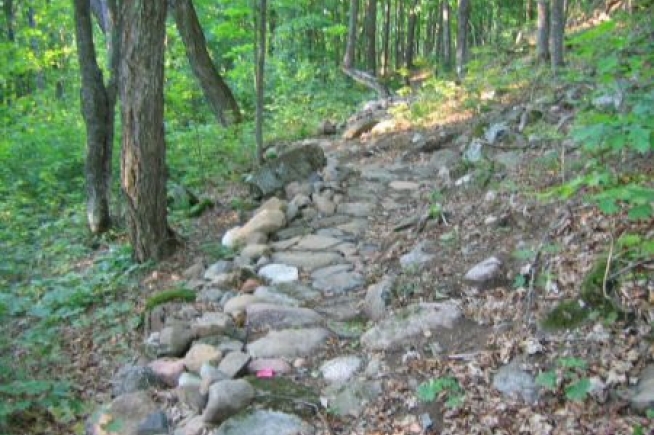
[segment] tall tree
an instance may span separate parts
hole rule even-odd
[[[216,69],[206,47],[206,41],[194,7],[191,0],[174,0],[172,4],[176,25],[183,41],[191,67],[201,86],[206,99],[217,120],[224,126],[240,122],[242,118],[239,107],[231,91]]]
[[[470,11],[470,0],[459,0],[458,3],[457,38],[456,57],[456,65],[457,75],[460,81],[465,74],[465,66],[468,56],[468,34]]]
[[[114,133],[115,107],[117,88],[117,64],[118,58],[117,47],[110,44],[110,79],[105,87],[102,73],[97,61],[92,28],[89,0],[74,0],[75,30],[81,80],[81,106],[87,134],[87,148],[85,172],[87,196],[87,217],[89,228],[93,234],[103,233],[110,228],[110,199],[112,172],[112,156]],[[116,12],[115,1],[111,0],[109,17],[105,29],[109,35],[108,40],[112,40],[115,33],[112,29]]]
[[[549,0],[538,0],[537,5],[537,57],[539,62],[544,63],[550,61],[549,42],[549,30],[550,26],[549,7]]]
[[[162,259],[172,253],[176,245],[176,238],[167,223],[166,184],[165,166],[166,154],[163,119],[164,111],[163,86],[164,72],[164,45],[167,2],[158,2],[146,0],[130,0],[121,3],[122,30],[121,34],[120,93],[123,135],[121,163],[122,186],[126,199],[129,237],[133,247],[135,259],[139,262]]]
[[[564,66],[564,42],[565,20],[565,0],[552,0],[551,7],[550,36],[550,49],[552,70],[556,73],[560,67]]]
[[[347,42],[343,63],[343,67],[346,69],[350,69],[354,67],[356,43],[357,39],[357,20],[359,5],[359,0],[350,0],[349,20]]]
[[[263,139],[264,94],[264,77],[266,49],[266,14],[267,4],[266,0],[259,0],[259,22],[257,31],[258,35],[257,41],[256,82],[256,130],[255,134],[257,149],[257,154],[259,163],[263,163],[264,158]]]
[[[382,40],[382,61],[381,74],[383,77],[387,76],[389,72],[390,56],[390,43],[391,8],[391,0],[385,0],[384,8],[384,18]]]
[[[448,0],[441,1],[442,11],[442,39],[441,46],[442,52],[441,56],[442,62],[446,70],[450,70],[452,63],[452,49],[451,26],[451,19],[450,14],[451,12]]]
[[[413,64],[415,52],[416,30],[416,26],[418,18],[418,7],[420,0],[413,0],[410,7],[408,20],[407,27],[407,35],[406,42],[405,55],[406,67],[410,69],[413,68]]]
[[[365,24],[364,23],[366,39],[366,63],[368,72],[374,75],[376,74],[377,65],[376,61],[377,57],[376,42],[377,12],[377,0],[368,0],[366,9]]]

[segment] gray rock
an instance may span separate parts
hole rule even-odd
[[[432,261],[435,257],[435,255],[424,251],[428,248],[428,243],[425,241],[421,241],[408,253],[400,257],[400,264],[403,269],[408,269],[422,266],[426,263]]]
[[[207,404],[202,416],[204,422],[216,424],[220,423],[229,417],[237,413],[249,405],[255,395],[255,390],[248,382],[242,379],[236,380],[226,380],[215,383],[209,388],[209,396]]]
[[[442,167],[450,167],[454,165],[458,161],[460,157],[458,153],[450,149],[444,149],[434,152],[432,155],[429,162],[429,165],[438,169]]]
[[[342,203],[338,205],[337,210],[338,213],[352,216],[357,217],[367,217],[372,215],[376,206],[372,203],[368,203],[358,202],[356,203]]]
[[[230,314],[235,314],[239,312],[244,311],[247,307],[249,305],[256,303],[266,302],[266,301],[254,295],[248,294],[241,294],[228,300],[225,304],[223,308],[223,312]]]
[[[203,394],[208,394],[209,387],[216,382],[224,380],[231,379],[231,376],[229,376],[221,370],[210,363],[204,363],[200,370],[200,376],[201,380],[200,387],[200,392]]]
[[[291,372],[292,368],[290,364],[281,358],[257,358],[259,359],[254,359],[249,363],[247,368],[249,373],[255,374],[262,370],[272,370],[276,374],[287,374]]]
[[[179,378],[185,370],[183,360],[179,359],[172,359],[164,358],[162,359],[158,359],[149,363],[147,367],[151,368],[158,378],[162,380],[167,386],[172,387],[177,386]]]
[[[275,233],[275,238],[278,240],[285,240],[293,238],[307,234],[311,232],[311,228],[299,221],[295,221],[293,225],[286,228],[280,230]]]
[[[314,251],[328,250],[332,248],[341,243],[341,240],[336,238],[326,236],[314,235],[307,235],[302,238],[293,249],[301,250]]]
[[[129,365],[125,365],[116,373],[112,380],[112,395],[115,397],[151,388],[162,388],[166,386],[165,382],[156,374],[152,368],[145,366]]]
[[[489,127],[484,134],[484,136],[487,142],[492,145],[499,140],[508,135],[510,131],[508,126],[503,123],[497,123],[489,126]]]
[[[270,255],[270,247],[265,244],[247,244],[243,249],[240,254],[240,255],[249,259],[255,261],[262,257]]]
[[[216,347],[209,344],[198,342],[194,342],[184,359],[184,363],[188,370],[199,373],[201,366],[206,363],[218,363],[222,358],[222,352]]]
[[[137,435],[154,435],[169,434],[169,426],[167,417],[165,413],[161,411],[155,411],[147,416],[139,425],[137,431]]]
[[[532,404],[536,403],[539,397],[539,388],[535,381],[533,376],[520,368],[518,363],[514,361],[498,370],[493,379],[492,386],[506,396],[513,398],[521,398],[526,402]]]
[[[307,196],[311,195],[312,191],[311,183],[306,182],[302,182],[294,181],[287,184],[284,188],[286,196],[289,200],[299,194],[303,194]]]
[[[336,211],[336,205],[333,201],[322,194],[313,194],[313,201],[314,205],[319,213],[324,216],[332,216]]]
[[[518,168],[522,162],[522,154],[514,151],[504,151],[506,152],[501,152],[497,154],[493,157],[494,160],[500,163],[510,170],[514,170]]]
[[[639,412],[644,412],[654,407],[654,364],[649,364],[643,371],[640,376],[639,382],[633,390],[633,394],[629,399],[630,404],[633,409]]]
[[[283,251],[291,249],[293,247],[301,240],[302,236],[296,236],[294,237],[277,241],[270,244],[271,248],[275,251]]]
[[[230,418],[223,423],[212,435],[315,435],[315,428],[302,420],[296,416],[276,411],[268,410],[256,410],[250,413]]]
[[[206,393],[202,392],[201,389],[202,381],[200,377],[194,374],[188,373],[183,373],[179,380],[179,383],[176,391],[181,401],[196,412],[200,413],[206,404],[207,398]]]
[[[323,328],[307,328],[305,329],[292,329],[277,331],[271,331],[265,336],[249,344],[247,348],[248,352],[255,358],[287,357],[291,358],[310,355],[319,347],[322,346],[331,335],[329,331]]]
[[[335,215],[322,218],[312,223],[312,227],[317,230],[324,228],[329,228],[348,223],[352,220],[352,217],[339,214],[340,215]]]
[[[320,293],[310,287],[298,282],[294,282],[290,283],[283,283],[268,287],[259,287],[254,294],[268,302],[284,305],[293,306],[298,306],[302,302],[306,302],[315,300],[321,297]]]
[[[195,415],[188,418],[179,423],[177,427],[173,433],[173,435],[202,435],[206,429],[206,425],[203,421],[201,416]]]
[[[344,356],[332,359],[327,361],[321,365],[320,370],[325,380],[330,383],[340,383],[348,381],[360,368],[362,364],[361,358],[357,356],[352,355],[348,356]]]
[[[357,138],[363,134],[369,131],[376,125],[380,122],[380,119],[376,117],[364,117],[355,121],[350,125],[346,129],[343,134],[343,138],[347,140],[351,140]]]
[[[208,267],[204,274],[204,278],[208,280],[212,281],[220,275],[227,274],[233,270],[233,264],[231,261],[221,260],[213,264]]]
[[[409,181],[395,180],[390,183],[389,186],[391,189],[399,191],[415,191],[419,189],[420,188],[420,184],[415,182]]]
[[[322,268],[316,270],[311,273],[311,279],[316,280],[325,279],[335,275],[348,272],[353,269],[353,264],[339,264],[337,265],[329,266]]]
[[[321,291],[326,294],[337,294],[349,292],[364,285],[365,279],[359,272],[346,272],[344,273],[338,273],[318,279],[313,281],[313,287]]]
[[[300,208],[298,206],[295,202],[290,202],[287,207],[285,213],[287,222],[291,222],[298,216],[300,212]]]
[[[227,354],[220,363],[217,369],[224,373],[230,378],[235,378],[244,371],[251,359],[250,355],[240,351],[234,351]]]
[[[323,391],[323,395],[327,400],[329,409],[339,416],[349,416],[358,417],[368,405],[378,397],[382,392],[382,386],[380,381],[368,381],[354,380],[343,385],[337,384],[329,386]]]
[[[370,320],[377,321],[383,318],[386,314],[386,307],[390,301],[392,289],[396,279],[394,276],[385,276],[381,281],[368,287],[362,309],[363,312]]]
[[[300,210],[310,205],[311,204],[311,200],[309,196],[305,194],[301,193],[299,193],[295,195],[291,201],[291,203],[295,205],[296,206],[298,210]]]
[[[492,256],[472,267],[464,276],[464,280],[470,284],[474,285],[481,288],[487,289],[502,283],[504,278],[502,272],[502,261],[496,257]]]
[[[368,227],[368,223],[366,219],[358,218],[360,219],[354,219],[344,224],[338,226],[337,228],[345,232],[353,235],[359,237],[363,235]]]
[[[232,333],[235,327],[233,319],[228,314],[221,312],[205,312],[201,317],[194,320],[191,324],[191,329],[195,336],[200,337],[198,338],[214,335],[223,335]]]
[[[483,147],[484,145],[482,141],[478,139],[473,139],[472,141],[466,148],[463,155],[464,159],[472,163],[479,162],[483,157]]]
[[[159,347],[157,351],[157,356],[166,356],[179,357],[184,355],[189,348],[192,342],[195,338],[193,331],[186,325],[177,324],[163,328],[159,336]]]
[[[263,267],[258,271],[258,275],[273,284],[298,281],[299,277],[299,272],[297,267],[284,264],[269,264]]]
[[[272,257],[273,262],[291,265],[305,270],[310,271],[331,265],[344,262],[343,258],[340,254],[333,252],[292,251],[287,251],[283,252],[275,252]]]
[[[434,339],[438,337],[438,331],[444,329],[452,329],[455,323],[461,316],[461,309],[454,302],[445,302],[443,303],[420,303],[411,305],[389,317],[364,333],[361,338],[361,343],[367,350],[387,350],[399,348],[407,343],[410,339],[414,339],[423,335],[425,331],[435,331]]]
[[[86,426],[86,435],[107,435],[107,422],[111,422],[113,426],[120,428],[119,435],[138,435],[138,429],[140,424],[148,418],[148,416],[157,411],[157,406],[152,399],[150,393],[145,391],[139,391],[122,395],[117,397],[109,404],[103,406],[88,419]]]
[[[198,293],[197,297],[197,301],[202,302],[219,303],[223,297],[225,293],[224,291],[218,288],[205,288]]]
[[[272,329],[282,329],[290,327],[295,327],[317,325],[323,320],[322,316],[313,310],[308,308],[293,307],[266,303],[256,303],[250,305],[246,308],[246,312],[249,326],[254,328],[263,330]]]

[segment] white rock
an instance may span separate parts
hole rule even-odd
[[[285,265],[286,264],[269,264],[258,270],[258,275],[274,284],[298,281],[299,279],[299,272],[297,267]]]

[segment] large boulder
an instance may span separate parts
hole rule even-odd
[[[294,181],[303,181],[311,174],[321,169],[326,163],[326,158],[322,149],[318,144],[310,144],[290,151],[280,156],[276,159],[265,164],[247,180],[252,194],[256,197],[265,197],[279,190],[283,190],[286,185]]]

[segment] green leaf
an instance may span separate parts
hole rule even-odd
[[[633,126],[629,132],[629,140],[632,147],[642,154],[646,153],[653,149],[654,147],[652,140],[652,130],[650,129],[639,126]]]
[[[560,367],[570,369],[580,369],[584,370],[587,369],[587,362],[583,359],[572,357],[563,357],[559,358],[557,362]]]
[[[620,208],[617,204],[615,200],[610,198],[603,198],[598,201],[598,206],[601,211],[606,214],[614,214],[619,212]]]
[[[548,372],[543,372],[539,374],[536,378],[536,383],[541,386],[550,390],[555,390],[557,386],[557,379],[558,381],[557,375],[555,371],[546,371]]]
[[[567,399],[574,401],[584,401],[589,393],[591,385],[590,384],[590,380],[587,378],[583,378],[571,384],[565,388],[565,395]]]
[[[628,213],[629,219],[634,220],[647,220],[651,219],[654,213],[650,204],[643,204],[631,208]]]

